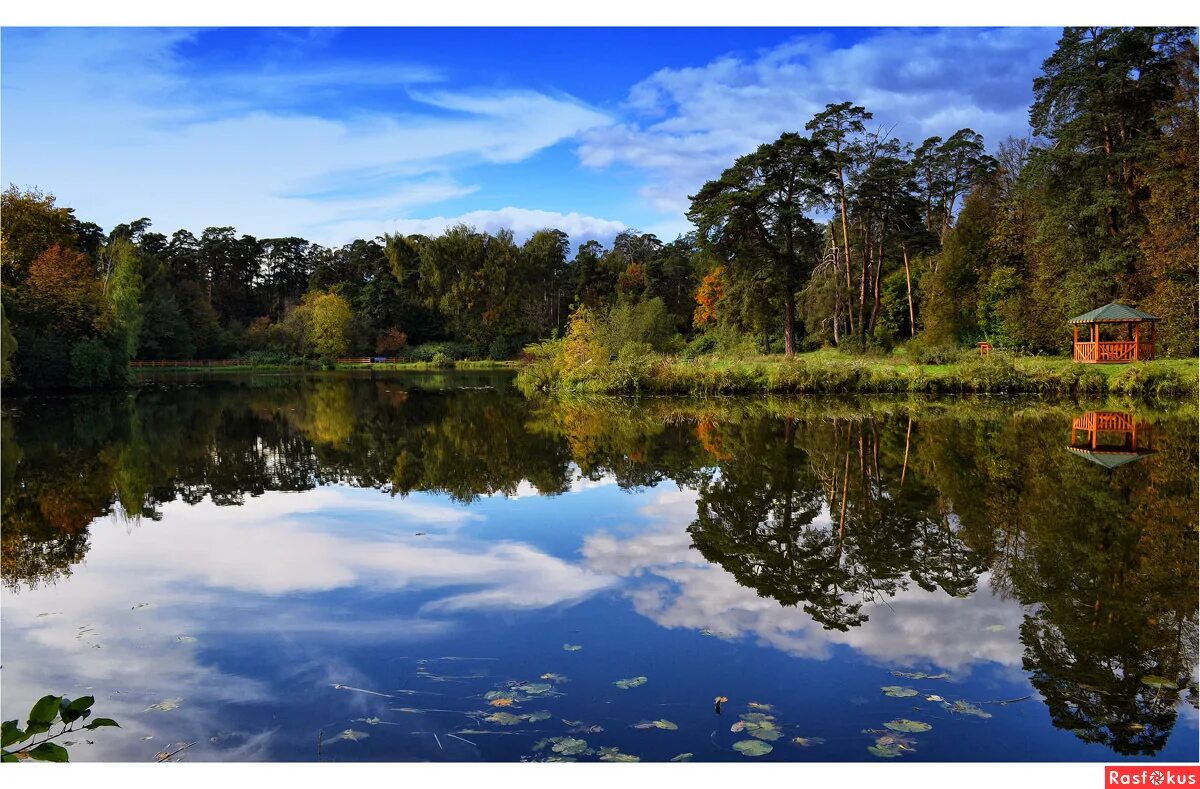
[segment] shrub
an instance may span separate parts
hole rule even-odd
[[[77,342],[71,347],[69,383],[74,388],[93,388],[105,386],[113,380],[112,355],[101,339],[94,338]]]
[[[442,368],[453,368],[455,363],[448,353],[438,350],[433,356],[429,362],[435,367]]]

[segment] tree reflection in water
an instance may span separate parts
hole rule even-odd
[[[694,549],[760,595],[802,609],[824,628],[846,631],[864,623],[875,605],[912,586],[966,597],[982,582],[1027,607],[1020,633],[1026,670],[1057,726],[1124,754],[1152,754],[1162,748],[1174,724],[1181,697],[1196,705],[1197,621],[1197,446],[1194,410],[1130,416],[1126,421],[1045,405],[1016,407],[981,402],[705,401],[669,400],[552,403],[525,400],[500,379],[462,374],[451,377],[243,377],[115,394],[23,402],[3,419],[3,580],[12,589],[56,581],[85,557],[91,521],[112,514],[134,521],[158,518],[164,503],[176,500],[236,505],[267,490],[300,491],[335,482],[380,489],[396,496],[424,490],[465,502],[531,485],[544,496],[567,491],[576,473],[591,479],[610,476],[627,489],[672,482],[698,490],[697,512],[688,530]],[[1107,428],[1135,425],[1139,433],[1121,446],[1139,462],[1096,463],[1071,455],[1112,449],[1077,432],[1092,423]]]

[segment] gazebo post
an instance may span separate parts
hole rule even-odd
[[[1074,361],[1079,361],[1079,350],[1078,352],[1079,337],[1078,324],[1073,324],[1074,333],[1073,352]]]
[[[1133,336],[1135,346],[1134,351],[1134,361],[1140,361],[1140,323],[1132,324]]]
[[[1099,348],[1099,337],[1100,339],[1099,323],[1091,323],[1092,330],[1093,344],[1093,362],[1100,363]]]

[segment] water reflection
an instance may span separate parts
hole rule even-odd
[[[1079,456],[1110,469],[1135,461],[1154,453],[1153,442],[1153,427],[1150,423],[1138,420],[1134,414],[1126,412],[1104,411],[1089,411],[1072,420],[1071,441],[1068,450]]]
[[[241,378],[125,394],[24,402],[3,420],[3,560],[8,638],[14,610],[33,621],[21,600],[35,588],[60,588],[103,633],[128,629],[130,599],[151,596],[168,616],[155,625],[176,652],[190,648],[170,639],[215,623],[176,617],[181,610],[218,609],[236,592],[240,611],[220,624],[225,636],[269,622],[290,641],[317,632],[333,639],[308,668],[289,667],[309,678],[370,685],[335,654],[337,644],[441,638],[470,612],[552,611],[615,590],[641,616],[667,631],[702,631],[732,645],[744,636],[801,658],[827,658],[843,648],[891,665],[937,666],[964,673],[985,662],[1018,671],[1044,701],[1054,726],[1117,754],[1151,755],[1166,747],[1182,702],[1196,706],[1196,440],[1193,413],[1130,415],[1002,404],[787,401],[547,403],[524,400],[500,380],[478,375],[437,379],[341,376]],[[224,684],[196,704],[244,703],[270,695],[267,679],[208,675],[216,669],[191,661],[154,686]],[[3,661],[41,639],[49,657],[77,638],[44,619],[45,629],[18,631]],[[334,609],[314,596],[342,590],[368,606],[399,593],[419,595],[391,613]],[[1073,452],[1129,452],[1142,463],[1064,464],[1061,437],[1069,424]],[[263,728],[242,732],[237,758],[269,758]],[[110,679],[148,658],[127,646],[106,654]],[[95,572],[67,579],[86,555]],[[626,504],[608,497],[607,489],[638,494]],[[135,527],[149,533],[132,544],[120,536]],[[576,493],[594,497],[582,508],[565,501]]]

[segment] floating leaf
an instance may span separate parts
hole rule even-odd
[[[569,727],[568,731],[572,733],[578,733],[593,734],[603,732],[604,730],[603,726],[596,724],[589,724],[582,721],[575,721],[563,719],[563,723]]]
[[[608,762],[639,762],[640,758],[634,755],[621,753],[618,747],[600,747],[598,760]]]
[[[690,762],[694,758],[694,754],[690,752],[685,752],[687,753],[682,753],[670,759],[671,762]]]
[[[540,676],[540,679],[548,680],[556,684],[562,684],[570,681],[569,678],[563,675],[555,673],[546,673]]]
[[[949,675],[944,672],[937,674],[927,674],[923,672],[912,672],[890,671],[891,675],[893,676],[915,680],[926,680],[949,679]]]
[[[497,707],[508,707],[514,704],[514,699],[501,697],[502,698],[495,698],[489,702],[490,706]]]
[[[514,690],[530,695],[539,695],[544,694],[552,690],[552,685],[544,683],[523,683],[514,686]]]
[[[651,729],[651,728],[663,730],[677,730],[678,726],[674,723],[668,720],[662,719],[651,721],[642,721],[633,725],[633,728],[640,729]]]
[[[189,635],[177,635],[177,641],[183,643],[193,643],[197,641],[197,638]]]
[[[516,694],[511,691],[506,691],[492,690],[484,694],[484,699],[490,701],[498,699],[506,699],[512,701],[516,699]]]
[[[1000,632],[1006,630],[1006,626],[1002,624],[994,624],[986,627],[985,629],[990,632]]]
[[[868,747],[868,751],[874,755],[881,758],[894,758],[901,755],[900,749],[894,746],[886,746],[874,745]]]
[[[1142,678],[1141,682],[1145,685],[1156,688],[1175,690],[1178,686],[1178,682],[1156,675],[1149,675]]]
[[[933,727],[929,724],[923,722],[907,719],[896,719],[882,724],[887,728],[897,732],[914,733],[919,733],[931,730]]]
[[[151,604],[147,602],[143,602],[132,606],[131,610],[135,610],[150,606]]]
[[[483,720],[497,725],[509,726],[518,724],[523,718],[506,712],[496,712],[484,717]]]
[[[592,753],[585,740],[577,738],[565,737],[560,737],[551,739],[552,744],[551,751],[565,756],[569,756]]]
[[[931,702],[943,702],[946,700],[939,695],[933,694],[925,696],[925,700]]]
[[[919,695],[917,690],[901,686],[883,686],[881,689],[884,694],[890,697],[904,698]]]
[[[540,711],[520,716],[530,722],[537,722],[548,719],[552,717],[550,711]]]
[[[622,689],[630,689],[643,685],[648,681],[646,677],[642,676],[624,679],[615,681],[613,684]]]
[[[734,743],[732,747],[739,752],[746,756],[756,757],[764,755],[772,751],[773,747],[767,743],[757,739],[744,740]]]
[[[825,744],[826,740],[824,738],[816,737],[796,737],[791,740],[791,742],[801,747],[811,747]]]
[[[878,734],[873,746],[868,747],[868,751],[879,758],[895,758],[907,752],[915,752],[915,740],[902,734],[886,732],[879,735],[879,730],[870,730],[865,733]]]
[[[183,698],[170,698],[149,706],[146,710],[167,711],[172,711],[178,708],[183,701]]]
[[[352,741],[359,741],[370,736],[368,733],[358,731],[351,729],[347,729],[338,734],[338,735],[330,740],[330,742],[334,742],[343,740]]]
[[[714,702],[718,704],[726,703],[729,699],[724,696],[718,696],[714,698]]]
[[[962,700],[953,702],[955,703],[947,708],[953,713],[970,715],[985,719],[992,718],[991,714],[972,704]]]
[[[752,701],[747,704],[747,707],[753,710],[759,710],[765,712],[769,712],[773,710],[773,706],[770,704],[760,703]]]
[[[579,645],[564,643],[563,646],[563,650],[571,652],[580,651],[583,647]]]

